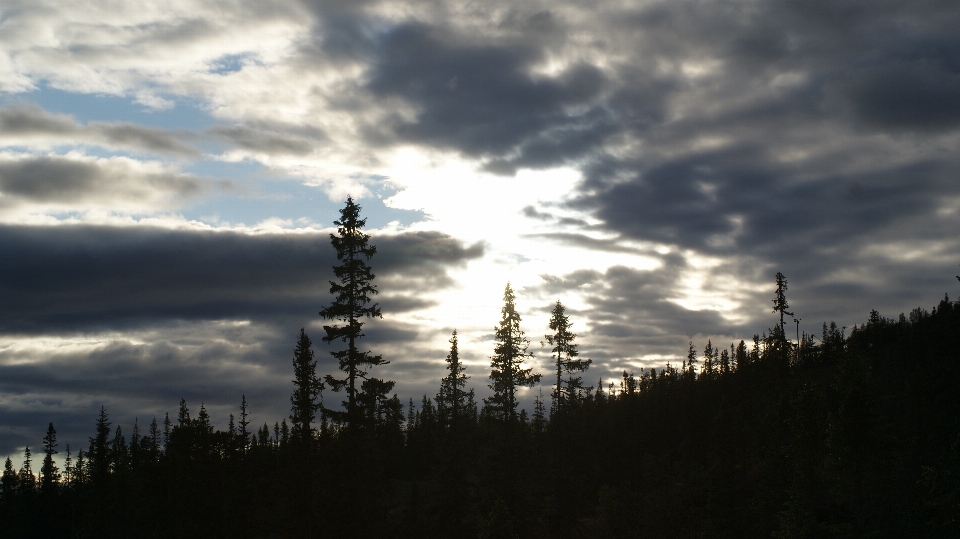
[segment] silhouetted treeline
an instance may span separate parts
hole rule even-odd
[[[388,362],[360,346],[365,320],[380,317],[369,259],[375,254],[356,204],[348,198],[332,240],[340,262],[329,285],[334,302],[319,312],[341,374],[318,377],[311,340],[302,329],[294,349],[290,421],[251,427],[245,396],[225,429],[216,429],[203,406],[193,412],[182,399],[176,416],[124,433],[101,407],[88,446],[74,456],[67,447],[63,471],[52,457],[60,451],[54,425],[48,424],[38,476],[28,446],[19,469],[7,458],[0,483],[0,537],[5,538],[394,538],[645,538],[960,537],[960,303],[945,298],[929,313],[918,308],[894,321],[872,312],[867,323],[850,331],[825,323],[819,340],[803,334],[793,343],[786,337],[787,279],[778,272],[774,310],[780,320],[767,334],[717,349],[709,340],[701,353],[692,343],[681,365],[622,375],[619,380],[587,385],[591,360],[579,358],[575,333],[560,301],[554,305],[546,338],[557,373],[548,414],[541,392],[531,415],[518,410],[517,388],[535,386],[543,376],[522,365],[531,356],[511,287],[507,284],[488,377],[463,367],[455,330],[438,393],[404,407],[393,390],[395,382],[374,377],[369,371]],[[466,381],[488,379],[492,394],[480,404]],[[324,388],[343,395],[342,407],[323,405]]]
[[[531,416],[522,411],[515,419],[478,406],[456,367],[456,340],[451,338],[450,372],[437,396],[409,404],[403,414],[371,414],[359,429],[322,427],[306,439],[285,422],[250,429],[244,399],[238,422],[216,430],[202,406],[195,413],[182,401],[176,418],[133,428],[129,435],[111,424],[106,409],[96,419],[89,446],[58,470],[51,457],[58,449],[53,424],[41,444],[18,465],[7,460],[0,490],[0,534],[5,537],[657,537],[960,537],[960,305],[945,298],[929,313],[919,309],[891,320],[872,312],[867,323],[848,332],[825,324],[819,340],[803,336],[799,348],[776,325],[768,335],[722,348],[692,349],[681,366],[643,372],[569,394],[561,407],[546,415],[541,400]]]

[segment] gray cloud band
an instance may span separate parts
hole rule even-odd
[[[27,143],[36,138],[50,139],[58,143],[97,145],[190,157],[200,156],[200,152],[193,147],[183,143],[182,139],[190,135],[183,133],[174,133],[166,130],[122,122],[107,123],[101,122],[94,122],[84,125],[78,123],[69,116],[50,113],[35,105],[29,104],[20,104],[15,106],[0,109],[0,141],[15,145]]]
[[[0,265],[0,288],[5,299],[0,309],[0,332],[50,332],[147,324],[170,319],[198,320],[264,318],[291,316],[312,318],[326,299],[335,258],[327,234],[282,234],[250,235],[228,232],[185,232],[154,229],[75,226],[53,227],[0,227],[0,243],[5,249]],[[378,282],[402,277],[403,291],[387,290],[382,299],[394,312],[423,306],[424,299],[415,297],[418,290],[426,291],[452,284],[445,270],[484,254],[482,245],[467,246],[442,233],[426,232],[377,237],[378,252],[375,263]]]
[[[329,301],[328,282],[336,256],[325,233],[258,235],[84,226],[32,227],[0,226],[0,298],[0,336],[19,345],[0,348],[0,409],[5,417],[0,456],[30,443],[37,424],[56,423],[62,444],[70,443],[75,453],[86,446],[87,427],[102,402],[127,432],[135,417],[144,426],[185,397],[194,410],[203,402],[220,427],[245,393],[258,421],[276,421],[288,412],[289,358],[297,329],[306,325],[314,340],[321,372],[334,372],[335,360],[326,353],[330,346],[321,343],[319,309]],[[375,298],[390,317],[401,321],[403,312],[429,305],[429,292],[454,283],[445,272],[483,255],[483,245],[468,246],[442,233],[426,232],[375,237],[378,253],[372,262],[382,293]],[[419,328],[387,319],[365,327],[365,344],[397,360],[395,379],[404,380],[428,367],[417,363],[418,356],[442,358],[442,352],[424,351],[416,342]],[[62,346],[30,348],[48,338],[63,339]],[[412,379],[406,390],[426,390],[430,382]]]
[[[0,192],[6,197],[34,203],[54,203],[66,205],[99,204],[130,204],[160,206],[171,202],[167,197],[173,197],[173,201],[201,193],[208,187],[200,179],[192,175],[170,171],[142,170],[129,160],[99,160],[40,156],[0,161]]]

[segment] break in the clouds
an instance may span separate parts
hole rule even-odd
[[[526,331],[536,343],[554,300],[563,300],[597,375],[661,364],[710,338],[721,347],[771,327],[772,275],[782,270],[790,282],[788,297],[804,331],[817,333],[823,320],[852,326],[874,308],[889,316],[956,294],[960,226],[960,5],[941,1],[758,2],[345,2],[335,1],[209,2],[185,0],[156,9],[87,2],[6,2],[0,9],[0,214],[4,301],[0,306],[2,362],[21,381],[3,386],[0,403],[23,437],[37,410],[93,416],[98,401],[111,401],[147,413],[186,393],[227,414],[243,377],[261,376],[265,411],[282,413],[288,374],[271,358],[293,343],[291,336],[321,306],[332,259],[323,235],[348,193],[364,207],[380,252],[374,263],[386,319],[370,325],[370,346],[394,359],[385,372],[399,380],[401,397],[429,394],[451,330],[457,327],[474,385],[483,396],[490,335],[505,281],[513,282]],[[88,389],[98,365],[116,374],[94,398]],[[533,367],[548,368],[546,355],[537,347]],[[129,387],[143,387],[141,404],[128,399]],[[167,377],[165,364],[183,367]]]

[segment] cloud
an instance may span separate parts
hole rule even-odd
[[[160,107],[189,100],[227,124],[186,139],[183,133],[127,124],[79,124],[69,117],[15,107],[0,110],[7,147],[99,146],[190,159],[193,144],[232,144],[231,158],[260,160],[271,173],[281,172],[341,190],[369,174],[411,176],[457,162],[438,185],[456,192],[478,192],[467,182],[549,181],[553,170],[576,171],[583,179],[571,192],[536,201],[543,190],[525,186],[528,198],[508,203],[511,219],[525,216],[531,239],[592,251],[593,256],[569,257],[540,284],[523,289],[548,309],[555,295],[571,293],[571,318],[582,329],[585,356],[603,360],[606,373],[685,352],[688,339],[749,336],[769,327],[772,274],[787,273],[792,307],[816,331],[821,321],[860,323],[871,307],[889,315],[929,302],[955,284],[960,216],[959,157],[960,6],[949,2],[786,2],[551,2],[549,6],[506,2],[308,2],[180,3],[163,12],[79,4],[68,12],[56,5],[22,4],[0,23],[0,90],[13,93],[40,86],[129,96]],[[3,289],[22,311],[3,310],[2,328],[38,339],[44,326],[85,335],[117,326],[131,338],[96,351],[101,360],[143,353],[153,366],[230,357],[254,364],[257,354],[289,355],[294,328],[316,316],[331,259],[323,237],[286,236],[261,244],[254,236],[95,229],[56,229],[73,243],[0,230],[20,258],[79,268],[77,274],[3,260],[18,286],[37,295],[34,304],[13,285]],[[81,204],[154,211],[193,197],[207,182],[155,163],[7,153],[2,159],[4,202],[76,212]],[[453,287],[451,268],[483,253],[484,245],[466,246],[447,236],[402,236],[375,239],[380,250],[373,266],[383,287],[382,305],[396,313],[412,313],[432,302],[428,286]],[[426,376],[438,337],[389,319],[369,337],[404,359],[391,366]],[[477,210],[494,252],[519,253],[503,219]],[[218,344],[219,321],[247,321],[257,328],[230,334],[235,344]],[[637,269],[600,252],[656,257],[662,266]],[[279,366],[264,381],[264,395],[285,385]],[[513,272],[538,262],[521,252],[508,264]],[[23,385],[17,394],[44,403],[40,386]],[[464,208],[448,205],[448,213],[471,213],[480,199],[462,197]],[[222,371],[190,368],[184,371],[217,378]],[[23,367],[17,377],[52,375]],[[408,208],[428,203],[406,197]]]
[[[79,127],[73,119],[66,115],[60,115],[51,114],[36,105],[21,105],[0,109],[0,132],[5,138],[14,136],[19,137],[35,135],[46,135],[60,133],[64,135],[73,135]]]
[[[642,368],[661,367],[667,359],[685,355],[688,340],[702,341],[701,348],[709,337],[722,347],[751,328],[726,320],[718,309],[692,309],[682,306],[676,299],[684,295],[684,279],[693,270],[684,258],[674,255],[661,257],[661,266],[646,271],[624,266],[616,266],[603,270],[579,270],[563,275],[542,275],[542,284],[525,288],[522,294],[547,299],[577,295],[576,307],[566,302],[567,313],[578,336],[582,357],[595,359],[588,379],[619,377],[621,370],[636,371]],[[553,302],[543,304],[543,310],[552,309]]]
[[[539,212],[535,207],[531,205],[526,205],[522,210],[523,214],[527,217],[543,221],[550,221],[556,218],[552,214],[544,212]]]
[[[892,62],[885,65],[854,70],[847,79],[838,81],[829,89],[836,93],[838,99],[843,99],[849,107],[856,122],[880,130],[921,131],[945,131],[960,127],[960,69],[944,66],[940,62],[928,60]]]
[[[297,39],[306,23],[302,9],[297,3],[276,1],[206,2],[189,1],[167,6],[164,10],[116,8],[107,10],[98,2],[76,2],[68,11],[58,2],[22,2],[5,12],[2,28],[4,48],[0,57],[13,65],[5,70],[0,59],[0,88],[29,88],[43,82],[62,90],[133,96],[148,107],[166,107],[169,102],[161,95],[188,89],[206,76],[207,67],[227,55],[241,55],[255,49],[261,62],[272,62],[284,54],[292,39]]]
[[[1,404],[7,430],[0,454],[31,442],[30,431],[38,424],[55,421],[61,441],[81,449],[101,402],[128,433],[134,417],[139,417],[143,429],[155,415],[161,422],[163,410],[174,412],[181,396],[195,412],[203,401],[218,426],[225,426],[227,414],[236,413],[241,393],[246,395],[256,421],[274,421],[287,415],[291,354],[300,326],[311,336],[322,374],[336,371],[336,361],[327,352],[335,348],[320,341],[324,333],[318,311],[330,302],[329,283],[336,258],[326,233],[251,234],[85,226],[32,227],[0,226],[0,241],[6,252],[0,263],[0,342],[0,394],[7,396]],[[417,345],[420,328],[404,320],[408,312],[431,306],[431,293],[454,284],[446,272],[483,255],[483,245],[468,246],[439,232],[417,232],[373,237],[378,250],[371,262],[381,294],[375,296],[386,318],[365,323],[363,344],[396,364],[377,373],[409,384],[403,391],[422,391],[433,383],[410,378],[413,362],[435,354],[427,343]]]
[[[326,136],[318,129],[313,129],[305,136],[292,136],[284,133],[266,129],[261,129],[243,125],[239,125],[231,127],[219,127],[212,129],[209,133],[221,136],[229,140],[241,148],[255,152],[271,155],[306,155],[316,150],[316,146],[326,141]],[[303,129],[294,129],[287,127],[286,131],[307,131]]]
[[[35,336],[28,339],[6,339],[0,353],[0,390],[6,398],[0,406],[4,411],[6,433],[0,446],[0,454],[12,454],[16,447],[36,444],[33,434],[37,427],[53,421],[57,429],[62,453],[69,442],[75,458],[78,449],[84,449],[99,406],[105,406],[115,425],[121,425],[129,437],[135,417],[144,431],[153,417],[162,425],[165,411],[175,415],[179,398],[185,398],[194,415],[203,402],[219,428],[225,427],[229,413],[237,414],[241,395],[245,395],[255,421],[273,421],[285,417],[289,404],[281,397],[289,391],[289,367],[297,328],[284,331],[276,326],[248,323],[191,321],[152,327],[140,331],[95,333],[75,337]]]
[[[521,237],[534,238],[540,238],[555,241],[566,245],[579,247],[585,249],[617,253],[644,254],[649,254],[649,250],[645,250],[627,245],[619,238],[595,238],[585,234],[573,233],[551,232],[552,233],[525,234]],[[571,219],[572,224],[579,224],[583,223]]]
[[[68,115],[51,113],[38,106],[30,104],[21,104],[0,109],[0,140],[12,145],[39,144],[46,145],[98,145],[110,148],[119,148],[182,156],[199,156],[199,151],[181,141],[185,134],[123,122],[108,123],[102,122],[92,122],[86,125],[81,125]]]
[[[567,107],[590,106],[603,90],[606,83],[603,72],[588,64],[575,64],[555,76],[537,76],[531,73],[531,66],[543,59],[541,50],[524,44],[509,45],[490,43],[483,44],[459,43],[458,36],[446,33],[441,29],[420,24],[408,24],[396,27],[382,39],[367,87],[376,97],[400,97],[415,107],[415,117],[410,121],[398,119],[392,127],[393,134],[401,140],[454,148],[473,156],[502,154],[547,131],[561,129],[576,122],[584,114],[570,114]]]
[[[95,158],[76,155],[62,156],[34,156],[0,153],[0,192],[7,207],[31,204],[64,209],[83,209],[91,207],[113,207],[122,211],[156,209],[201,193],[208,188],[199,178],[156,163],[144,163],[123,157]]]
[[[133,124],[120,122],[110,124],[98,123],[88,124],[88,128],[99,134],[109,143],[122,147],[127,147],[155,152],[186,156],[198,156],[199,152],[194,148],[184,144],[178,139],[185,138],[183,133],[175,134],[161,129],[149,128]]]
[[[154,229],[81,226],[39,227],[0,226],[0,237],[7,253],[0,265],[5,301],[0,310],[0,329],[4,332],[48,333],[140,327],[169,320],[242,320],[298,317],[310,320],[328,299],[328,281],[332,279],[331,267],[338,262],[326,234],[247,234],[228,232],[191,232]],[[439,232],[420,232],[378,237],[373,240],[379,252],[371,263],[380,282],[399,282],[405,287],[396,292],[386,285],[381,300],[395,311],[420,308],[429,303],[429,291],[453,284],[445,271],[483,255],[482,245],[469,247]]]

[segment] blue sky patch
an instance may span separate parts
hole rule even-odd
[[[236,54],[228,54],[220,57],[212,61],[209,65],[209,72],[216,74],[226,74],[242,70],[247,61],[254,59],[256,55],[250,52]]]
[[[125,122],[173,130],[200,130],[212,127],[217,122],[197,102],[181,97],[166,96],[164,98],[175,102],[177,106],[164,110],[155,110],[135,102],[131,97],[99,94],[74,93],[42,86],[39,90],[0,98],[0,104],[5,106],[20,102],[32,102],[51,112],[69,114],[81,123],[98,122]]]
[[[332,202],[321,188],[305,185],[302,181],[293,179],[254,179],[255,173],[247,167],[238,167],[238,173],[246,169],[247,176],[241,177],[222,174],[205,176],[235,180],[230,187],[218,190],[197,204],[185,209],[181,212],[185,218],[212,224],[225,223],[251,225],[273,218],[293,221],[293,226],[303,226],[311,224],[330,227],[339,216],[339,211],[343,205],[342,201]],[[380,198],[365,198],[358,201],[367,220],[367,228],[379,228],[397,220],[403,227],[425,219],[423,211],[388,208]],[[230,167],[226,167],[220,172],[226,172]]]

